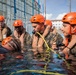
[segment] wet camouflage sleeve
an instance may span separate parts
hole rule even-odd
[[[76,43],[70,50],[70,54],[74,55],[76,58]]]
[[[50,39],[51,35],[49,32],[48,35],[44,38],[50,48],[50,43],[51,37]],[[47,47],[44,41],[44,48],[48,48]]]
[[[57,36],[56,43],[58,44],[63,42],[63,37],[59,34],[57,32]]]
[[[26,32],[24,39],[24,45],[30,47],[32,42],[31,43],[32,39],[29,33]]]
[[[57,44],[62,43],[63,39],[61,35],[57,33],[56,34],[50,33],[50,46],[55,42]]]

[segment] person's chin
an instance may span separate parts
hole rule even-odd
[[[20,31],[16,29],[17,32]]]
[[[19,33],[22,31],[19,30],[15,30]]]
[[[64,34],[65,37],[66,35],[66,37],[70,35],[68,34]]]
[[[64,36],[68,36],[68,34],[64,33],[63,32]]]

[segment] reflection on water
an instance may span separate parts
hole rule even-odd
[[[0,75],[9,75],[13,72],[16,72],[20,70],[26,70],[24,69],[35,70],[44,70],[44,66],[46,63],[47,62],[42,62],[41,60],[41,62],[36,59],[33,59],[33,55],[30,49],[29,51],[25,52],[24,55],[24,59],[17,59],[13,57],[12,57],[9,55],[3,63],[2,65],[2,69],[0,71]],[[61,59],[57,59],[57,55],[55,54],[53,54],[53,61],[48,64],[46,72],[47,71],[50,72],[48,71],[55,72],[56,72],[66,75],[67,73],[63,67],[61,66],[62,60]],[[33,73],[20,73],[16,74],[18,73],[12,75],[44,75],[42,74],[35,73],[31,72]]]

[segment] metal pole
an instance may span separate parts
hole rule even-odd
[[[38,0],[38,15],[40,12],[40,0]]]
[[[34,15],[34,4],[35,0],[32,0],[32,15]]]
[[[14,19],[16,19],[16,0],[14,0]]]
[[[46,20],[46,0],[44,0],[44,16]]]

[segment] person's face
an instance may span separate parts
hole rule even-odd
[[[22,26],[16,26],[15,29],[17,32],[21,32],[23,28]]]
[[[66,36],[67,36],[71,34],[71,27],[69,23],[63,23],[63,27],[61,29],[65,37]]]
[[[1,30],[4,26],[4,21],[0,21],[0,28]]]
[[[32,23],[33,30],[36,32],[40,32],[41,28],[41,25],[38,23]]]

